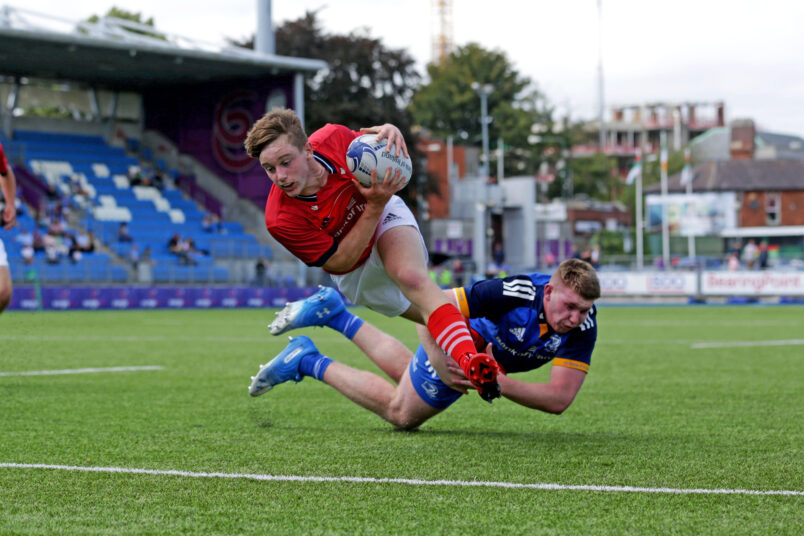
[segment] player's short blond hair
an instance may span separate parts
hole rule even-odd
[[[599,298],[601,293],[599,280],[595,270],[590,263],[575,258],[563,261],[551,278],[551,282],[560,281],[566,286],[576,293],[583,299],[589,301],[593,301]]]
[[[260,153],[269,145],[283,135],[287,135],[289,142],[301,151],[307,142],[307,138],[298,116],[292,109],[278,108],[267,113],[254,124],[247,134],[244,144],[247,153],[254,158],[259,158]]]

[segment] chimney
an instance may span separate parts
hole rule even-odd
[[[725,126],[725,118],[724,103],[718,101],[717,106],[717,126],[721,126],[719,127]]]
[[[730,128],[731,133],[730,138],[730,152],[732,160],[748,160],[753,159],[755,146],[754,147],[755,129],[753,120],[749,119],[737,119],[732,122]]]

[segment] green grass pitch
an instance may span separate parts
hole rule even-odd
[[[801,534],[804,523],[804,366],[804,307],[617,307],[602,305],[599,314],[600,332],[589,375],[575,403],[561,416],[546,415],[500,399],[489,405],[471,395],[414,432],[400,432],[314,379],[280,386],[260,398],[248,397],[249,376],[286,344],[287,336],[271,337],[266,327],[274,311],[254,310],[5,313],[0,319],[0,465],[0,534],[613,534]],[[305,477],[357,477],[369,480],[269,480],[31,468],[8,464],[41,464],[77,467]],[[359,368],[378,370],[338,333],[322,328],[298,331],[311,336],[325,354]],[[413,325],[401,319],[387,319],[361,309],[360,314],[413,349],[417,343]],[[164,367],[156,370],[49,375],[10,375],[25,371],[144,366]],[[659,488],[799,492],[785,495],[659,492]],[[559,489],[434,484],[439,481],[559,485]],[[544,382],[550,366],[518,377]],[[574,489],[565,486],[612,486]]]

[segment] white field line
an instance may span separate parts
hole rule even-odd
[[[804,345],[804,339],[793,339],[791,340],[778,340],[756,341],[734,341],[712,342],[705,342],[692,344],[692,349],[721,348],[744,347],[755,347],[759,346],[763,347],[770,346],[785,346]]]
[[[52,370],[10,372],[0,372],[0,377],[13,376],[28,376],[51,375],[73,374],[94,373],[119,372],[164,370],[163,366],[121,366],[119,367],[91,368]]]
[[[582,485],[569,485],[546,483],[525,483],[482,481],[430,480],[395,478],[379,478],[343,476],[337,477],[283,475],[206,472],[194,472],[171,470],[156,470],[120,467],[92,467],[40,464],[0,463],[0,468],[19,469],[44,469],[86,472],[188,477],[197,478],[243,479],[262,481],[297,482],[362,483],[377,484],[398,484],[418,486],[487,487],[500,488],[569,491],[618,492],[684,494],[742,495],[773,495],[804,496],[804,491],[792,490],[707,489],[703,488],[661,488],[626,486]]]
[[[149,336],[134,335],[128,336],[95,336],[57,335],[32,335],[28,336],[10,335],[0,335],[0,340],[46,342],[174,342],[178,341],[185,342],[222,342],[226,343],[247,342],[258,342],[263,343],[272,338],[268,336],[262,337],[215,337]]]

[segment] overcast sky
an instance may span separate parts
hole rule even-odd
[[[725,101],[727,120],[746,117],[754,119],[760,129],[804,136],[804,0],[675,0],[667,3],[648,0],[602,0],[602,45],[605,106],[661,101]],[[476,41],[486,48],[504,51],[516,69],[534,81],[553,103],[569,110],[574,118],[593,118],[597,112],[598,19],[597,0],[453,0],[452,35],[457,46]],[[242,38],[255,33],[257,0],[28,0],[13,0],[8,5],[71,20],[81,20],[93,14],[103,14],[113,5],[151,17],[162,31],[214,43],[222,43],[225,38]],[[431,56],[432,29],[436,23],[430,0],[272,0],[274,25],[301,17],[306,10],[319,10],[319,19],[328,33],[346,33],[363,28],[392,48],[406,48],[419,63],[422,73]]]

